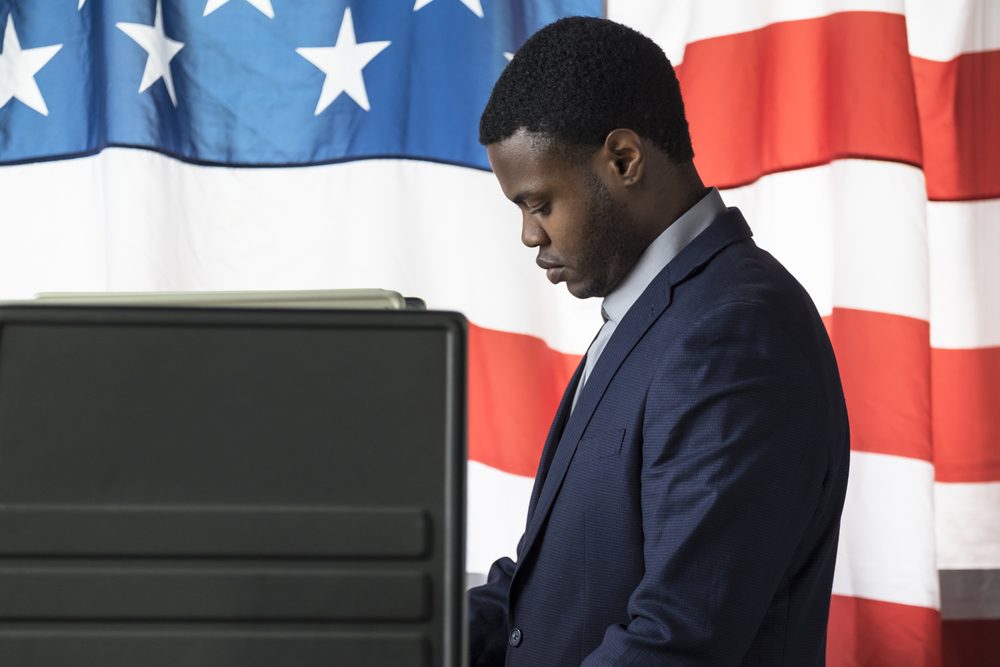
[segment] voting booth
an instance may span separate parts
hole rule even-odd
[[[0,307],[0,664],[21,667],[211,667],[450,666],[464,664],[465,319],[456,314],[415,310],[420,303],[387,293],[340,299],[334,293],[296,293],[287,301],[256,292],[243,298],[123,295],[103,297],[64,295]]]

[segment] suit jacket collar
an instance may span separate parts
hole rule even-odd
[[[580,439],[613,377],[630,352],[670,304],[673,288],[687,279],[729,244],[751,237],[752,232],[738,209],[730,207],[675,257],[653,280],[624,317],[608,342],[585,385],[571,414],[572,397],[580,372],[578,368],[563,398],[547,439],[529,507],[529,516],[524,540],[518,558],[518,569],[530,553],[561,486]]]

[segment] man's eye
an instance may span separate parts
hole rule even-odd
[[[550,205],[548,203],[533,209],[529,209],[529,213],[533,215],[548,215],[550,211]]]

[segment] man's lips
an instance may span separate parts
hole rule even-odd
[[[547,279],[554,284],[556,284],[562,280],[562,274],[565,268],[564,266],[558,264],[541,258],[537,258],[536,263],[539,267],[545,270]]]

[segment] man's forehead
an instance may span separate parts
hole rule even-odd
[[[573,182],[584,179],[590,171],[590,164],[586,154],[590,151],[576,150],[550,135],[521,129],[507,138],[487,146],[486,151],[498,181],[508,199],[519,204],[533,195],[545,196],[548,191],[560,183],[564,186],[572,186]]]
[[[536,137],[522,130],[505,139],[487,146],[487,153],[494,172],[506,196],[516,203],[521,203],[524,199],[544,188],[544,181],[550,178],[556,165],[550,163],[548,151],[544,150],[545,144],[538,141]]]
[[[515,160],[521,162],[529,162],[533,164],[543,161],[550,151],[548,149],[551,145],[551,139],[546,136],[520,129],[510,136],[486,147],[491,160],[495,158],[504,161]]]
[[[550,135],[521,129],[505,139],[487,146],[488,158],[496,174],[510,179],[513,175],[523,175],[534,174],[546,180],[554,176],[567,176],[588,164],[587,155],[592,149],[569,145]]]

